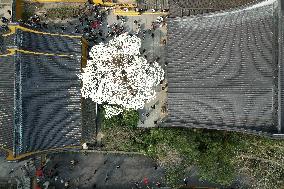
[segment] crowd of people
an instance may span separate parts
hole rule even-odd
[[[125,26],[126,20],[126,16],[116,16],[117,21],[112,25],[110,25],[106,22],[108,14],[109,15],[114,7],[105,7],[94,5],[89,3],[85,3],[84,5],[79,7],[79,11],[74,11],[73,18],[60,22],[60,18],[58,22],[50,22],[48,13],[43,13],[40,15],[35,14],[29,18],[25,20],[18,20],[21,24],[27,27],[42,31],[49,32],[55,32],[62,33],[83,35],[89,42],[91,46],[97,43],[107,41],[113,37],[121,34],[127,31]],[[165,25],[165,17],[159,17],[156,22],[153,22],[152,29],[148,30],[143,30],[140,23],[135,19],[134,24],[138,26],[137,31],[133,34],[139,35],[144,40],[148,32],[154,39],[154,31],[160,26]],[[2,22],[6,24],[1,26],[1,30],[6,31],[8,30],[7,23],[10,22],[8,18],[2,17]],[[11,14],[11,11],[8,12]]]

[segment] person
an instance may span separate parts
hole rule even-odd
[[[67,188],[69,187],[69,181],[67,181],[64,183],[64,187]]]
[[[77,162],[73,159],[70,161],[71,165],[75,165],[76,163]]]
[[[47,25],[48,27],[47,23],[43,22],[45,23],[42,23],[42,27],[46,29],[47,29]]]
[[[51,182],[47,181],[43,183],[44,188],[47,189],[48,189],[48,188],[50,184],[50,183]]]
[[[184,178],[183,181],[184,181],[184,185],[187,186],[188,183],[187,178]]]
[[[149,184],[149,180],[146,176],[143,180],[144,184],[147,185]]]
[[[155,36],[153,32],[151,35],[152,38],[155,38],[153,37]]]
[[[57,169],[59,166],[58,162],[57,164],[56,162],[53,167],[55,169]]]
[[[135,181],[137,182],[134,183],[136,188],[139,189],[140,187],[139,186],[139,182]]]
[[[156,171],[158,168],[158,167],[155,163],[154,168]]]
[[[1,17],[3,18],[1,19],[3,23],[7,23],[8,21],[9,20],[5,17]]]
[[[156,185],[159,189],[161,187],[161,183],[159,182],[157,182]]]
[[[109,178],[108,174],[106,174],[105,181],[106,183]]]
[[[108,163],[107,162],[107,158],[105,161],[104,159],[104,164]]]
[[[11,174],[14,172],[14,169],[10,169],[12,170],[8,173]]]

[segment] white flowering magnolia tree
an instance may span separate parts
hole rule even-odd
[[[106,44],[102,43],[93,47],[90,52],[91,60],[88,60],[86,68],[83,69],[83,73],[80,75],[80,79],[84,82],[81,90],[83,98],[90,98],[95,102],[99,104],[106,103],[104,106],[107,118],[111,117],[111,116],[120,114],[125,109],[140,109],[144,107],[145,102],[149,101],[155,97],[155,88],[164,78],[164,71],[157,62],[149,64],[145,58],[140,55],[141,40],[136,36],[132,36],[125,33],[111,40]]]

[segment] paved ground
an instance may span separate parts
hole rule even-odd
[[[17,183],[18,183],[19,189],[25,189],[30,187],[30,176],[34,174],[35,169],[33,165],[35,164],[33,163],[29,164],[26,162],[30,162],[30,160],[26,160],[18,162],[9,162],[5,159],[5,155],[4,154],[0,152],[0,178],[5,178],[5,180],[11,178],[11,180],[16,179]]]
[[[143,182],[143,178],[147,177],[149,181],[149,186],[154,186],[158,182],[164,183],[164,170],[159,167],[155,169],[155,162],[144,156],[138,155],[126,155],[95,153],[87,153],[87,155],[80,153],[59,153],[51,156],[49,161],[45,169],[48,170],[53,168],[56,163],[59,166],[55,169],[58,171],[58,178],[57,182],[53,176],[50,180],[51,185],[55,185],[59,189],[64,188],[64,183],[69,180],[70,185],[70,189],[81,188],[93,188],[95,184],[97,188],[126,189],[135,188],[135,182],[138,182],[142,188],[146,188],[146,186]],[[73,166],[70,161],[75,160],[79,162]],[[118,168],[115,166],[121,166]],[[63,183],[60,183],[62,179]]]
[[[167,90],[166,86],[167,80],[165,80],[161,85],[157,86],[156,90],[157,94],[155,99],[152,100],[148,103],[146,103],[144,109],[138,111],[140,115],[140,120],[137,127],[156,127],[155,121],[159,122],[161,120],[166,117],[166,113],[162,113],[162,108],[167,102]],[[160,58],[158,62],[164,69],[166,72],[165,59],[165,47],[161,40],[166,39],[166,24],[162,27],[158,27],[154,32],[154,39],[151,35],[151,33],[146,33],[145,38],[142,42],[142,46],[141,49],[146,49],[146,52],[142,55],[146,55],[149,62],[153,62],[156,58]],[[163,15],[156,14],[152,15],[132,16],[126,17],[126,23],[125,21],[126,30],[132,33],[136,33],[138,29],[138,25],[134,23],[135,19],[141,26],[141,30],[148,30],[152,28],[152,22],[156,21],[158,17]],[[120,23],[117,20],[115,15],[111,13],[108,17],[107,23],[111,25],[115,23]],[[155,104],[155,109],[151,108]]]
[[[0,0],[0,18],[5,17],[8,19],[12,18],[11,17],[11,16],[8,12],[8,10],[11,10],[11,5],[12,1],[10,0]],[[3,24],[1,20],[0,21],[0,26]]]

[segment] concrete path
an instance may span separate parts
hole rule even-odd
[[[143,178],[147,178],[149,182],[149,186],[154,187],[157,182],[164,183],[164,170],[158,166],[155,170],[155,162],[145,156],[139,155],[126,155],[114,154],[92,153],[87,153],[86,155],[79,153],[60,153],[51,156],[46,168],[47,170],[53,168],[55,164],[57,164],[58,178],[55,182],[55,177],[51,178],[50,181],[51,185],[55,185],[56,188],[60,189],[64,188],[64,182],[69,181],[70,189],[81,188],[93,188],[96,184],[96,188],[125,189],[135,188],[135,182],[143,188],[147,188],[143,182]],[[71,165],[71,160],[75,160],[79,162],[75,165]],[[60,183],[62,179],[63,183]]]
[[[33,164],[28,164],[27,162],[31,161],[30,160],[26,160],[18,162],[8,162],[5,158],[5,154],[0,152],[0,178],[5,178],[6,180],[10,178],[12,180],[16,180],[19,189],[23,189],[30,188],[30,180],[31,182],[30,176],[34,174],[35,170]]]

